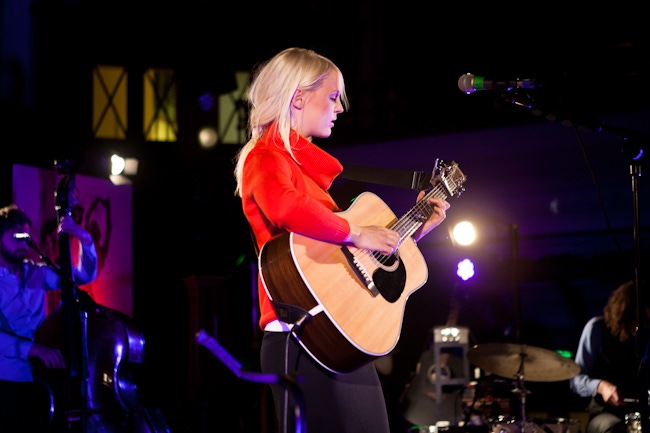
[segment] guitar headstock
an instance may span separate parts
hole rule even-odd
[[[444,187],[448,194],[448,196],[460,196],[465,191],[464,184],[467,178],[454,160],[449,163],[441,159],[437,159],[435,165],[431,182],[435,186],[439,184]]]

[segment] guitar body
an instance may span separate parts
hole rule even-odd
[[[260,252],[259,266],[264,288],[272,301],[299,307],[309,312],[312,317],[299,331],[299,342],[323,368],[336,372],[349,372],[390,352],[398,342],[402,326],[404,309],[409,296],[426,282],[428,277],[427,263],[410,235],[392,256],[385,256],[369,251],[321,241],[294,233],[285,233],[265,244]],[[397,220],[396,216],[378,196],[368,192],[360,194],[349,209],[338,214],[354,224],[362,226],[373,225],[389,227]],[[284,321],[281,308],[277,313]]]

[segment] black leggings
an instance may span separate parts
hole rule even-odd
[[[366,433],[390,433],[387,411],[382,388],[374,364],[370,363],[353,372],[345,374],[335,374],[323,368],[287,333],[265,332],[261,348],[261,364],[263,373],[285,376],[287,372],[296,376],[304,402],[305,413],[301,417],[302,425],[308,433]],[[302,432],[296,426],[296,405],[291,392],[281,385],[277,384],[271,386],[280,433],[295,433]]]

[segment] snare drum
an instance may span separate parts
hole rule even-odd
[[[515,417],[499,416],[490,423],[490,433],[521,433],[522,429],[522,421],[518,420]],[[531,421],[527,421],[523,429],[524,433],[545,433],[538,425]]]
[[[539,422],[544,430],[555,433],[580,433],[580,422],[578,419],[560,418],[547,418]]]

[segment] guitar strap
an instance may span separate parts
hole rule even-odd
[[[286,323],[295,324],[300,321],[306,323],[310,321],[312,317],[307,310],[297,306],[276,301],[271,301],[275,309],[278,319]]]
[[[418,190],[427,190],[430,186],[431,175],[421,171],[402,170],[389,168],[383,168],[349,164],[344,164],[344,171],[338,176],[346,179],[411,189]]]

